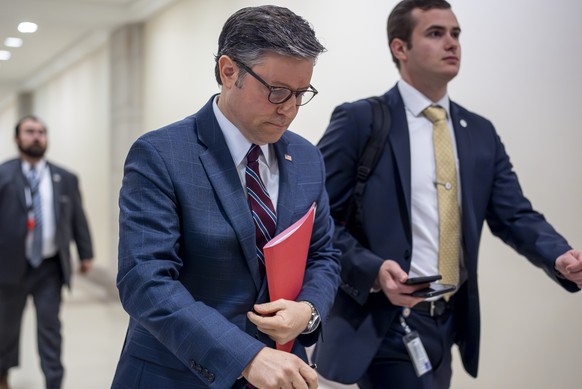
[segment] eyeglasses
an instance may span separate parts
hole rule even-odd
[[[235,60],[239,67],[243,69],[266,87],[269,89],[268,101],[274,104],[281,104],[289,100],[294,94],[297,106],[302,106],[308,104],[318,92],[312,85],[308,85],[310,89],[298,90],[295,91],[286,87],[276,87],[270,85],[247,66],[239,61]]]

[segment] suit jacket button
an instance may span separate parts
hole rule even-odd
[[[202,370],[201,366],[197,363],[194,361],[190,361],[190,367],[197,372],[199,372],[199,374]]]
[[[212,381],[213,383],[215,379],[215,375],[212,373],[211,372],[208,376],[208,381],[212,383]]]

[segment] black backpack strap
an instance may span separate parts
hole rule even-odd
[[[363,225],[362,204],[362,200],[366,184],[369,177],[374,170],[377,164],[385,145],[390,130],[391,122],[391,118],[389,108],[385,103],[382,97],[376,96],[365,99],[372,105],[373,117],[373,128],[370,136],[359,159],[357,171],[356,183],[353,190],[352,215],[355,226],[354,231],[360,231]]]

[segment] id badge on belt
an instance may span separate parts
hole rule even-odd
[[[404,319],[409,316],[410,312],[409,308],[404,308],[400,316],[400,322],[402,327],[404,328],[405,334],[402,338],[411,360],[417,376],[419,377],[432,370],[432,366],[422,342],[417,331],[412,331]]]

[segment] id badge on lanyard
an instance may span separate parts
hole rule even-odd
[[[28,182],[25,188],[25,194],[27,209],[27,215],[28,213],[27,222],[27,229],[30,233],[31,232],[35,229],[36,223],[35,217],[34,216],[33,207],[32,192],[29,185],[28,186]]]
[[[402,327],[404,328],[405,334],[402,338],[411,360],[417,377],[421,376],[432,370],[432,366],[422,342],[417,331],[412,330],[405,321],[405,317],[408,317],[411,309],[405,308],[400,315],[400,322]]]

